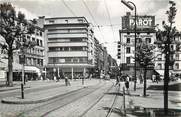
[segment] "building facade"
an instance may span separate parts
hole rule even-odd
[[[34,42],[35,42],[35,46],[34,46],[31,48],[29,48],[25,49],[24,53],[25,57],[23,58],[24,64],[25,75],[27,80],[37,80],[41,75],[43,71],[44,65],[44,30],[41,28],[37,26],[36,25],[35,32],[36,33],[29,35],[24,35],[24,37],[23,38],[29,41]],[[22,70],[21,57],[22,53],[19,48],[19,50],[15,50],[13,53],[13,80],[16,80],[20,81],[22,76]],[[6,50],[5,52],[4,50],[0,57],[0,66],[1,71],[0,75],[3,79],[3,75],[5,80],[6,79],[8,71],[8,58]],[[4,44],[6,43],[5,41],[1,36],[0,38],[0,43]],[[5,75],[4,73],[5,71]]]
[[[38,22],[42,24],[44,26],[45,32],[45,49],[46,53],[45,55],[46,71],[46,77],[50,79],[55,78],[59,78],[63,74],[68,77],[73,79],[74,78],[79,78],[89,73],[90,69],[94,68],[95,64],[94,46],[94,33],[89,23],[86,19],[85,17],[58,17],[50,18],[40,17]]]
[[[122,30],[119,31],[120,37],[120,42],[118,42],[118,59],[120,59],[120,67],[122,72],[130,75],[134,76],[134,63],[135,43],[135,39],[134,22],[134,18],[129,12],[126,14],[127,15],[122,17]],[[136,43],[145,42],[153,45],[156,39],[155,22],[155,17],[153,16],[137,16],[137,21],[136,38]],[[139,75],[140,71],[139,66],[137,66],[137,75]]]
[[[180,42],[181,40],[181,35],[179,32],[174,38],[174,40],[172,44],[170,44],[170,49],[171,51],[175,51],[175,53],[171,55],[170,60],[174,60],[174,62],[173,66],[170,66],[170,72],[169,74],[173,76],[177,76],[175,77],[181,76],[181,51],[177,46],[177,42]],[[162,54],[161,50],[157,48],[155,52],[155,56],[157,56],[157,58],[155,60],[155,69],[162,77],[164,76],[165,60],[165,54]]]

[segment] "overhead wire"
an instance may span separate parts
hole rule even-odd
[[[104,4],[106,9],[106,11],[108,15],[108,17],[112,31],[113,36],[114,40],[115,38],[113,27],[113,24],[112,23],[110,14],[107,3],[106,4],[106,0],[104,0]]]
[[[110,25],[95,25],[92,27],[99,27],[97,26],[102,27],[115,26],[121,26],[121,24],[114,24]]]
[[[77,16],[74,12],[68,5],[65,1],[66,0],[62,0],[62,1],[65,6],[71,13],[74,17],[78,17]]]
[[[103,39],[104,41],[104,37],[100,28],[100,27],[96,21],[91,11],[84,0],[82,0],[83,3],[91,17],[98,28],[100,32]]]

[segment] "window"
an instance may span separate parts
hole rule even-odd
[[[162,64],[160,63],[158,63],[157,66],[158,69],[162,69]]]
[[[64,47],[64,51],[69,51],[69,47]]]
[[[119,48],[122,46],[118,45],[118,49]]]
[[[79,59],[77,58],[73,58],[73,61],[74,63],[78,63]]]
[[[83,19],[81,18],[78,19],[79,23],[83,23]]]
[[[158,56],[158,60],[162,60],[162,55],[160,53]]]
[[[35,38],[32,38],[32,41],[35,41]]]
[[[40,44],[39,43],[39,39],[36,40],[37,42],[38,47]]]
[[[176,60],[179,60],[179,54],[176,54],[175,57]]]
[[[43,46],[42,40],[40,40],[40,46]]]
[[[126,63],[129,64],[131,63],[131,58],[130,57],[126,57]]]
[[[70,50],[73,51],[82,51],[83,49],[83,47],[70,47]]]
[[[176,69],[179,69],[179,63],[176,63],[175,66]]]
[[[151,38],[147,38],[145,39],[146,43],[151,43]]]
[[[173,53],[172,55],[171,53],[170,58],[171,61],[174,60]]]
[[[170,49],[173,50],[174,50],[174,46],[172,45],[170,45]]]
[[[136,43],[141,43],[141,38],[136,38]]]
[[[42,36],[42,31],[40,31],[40,36]]]
[[[130,38],[127,38],[127,43],[130,43]]]
[[[55,21],[53,20],[49,20],[49,23],[55,23]]]
[[[68,20],[65,20],[66,23],[68,23]]]
[[[126,47],[126,53],[130,53],[130,47]]]

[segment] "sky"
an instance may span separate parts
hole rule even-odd
[[[27,19],[39,18],[37,17],[39,16],[52,17],[69,17],[82,16],[86,17],[89,22],[93,24],[93,26],[96,38],[98,39],[103,46],[107,47],[108,53],[112,55],[113,58],[117,59],[117,41],[119,41],[119,31],[121,28],[121,17],[125,15],[127,11],[128,12],[134,13],[134,11],[130,11],[125,5],[121,3],[121,0],[0,0],[0,3],[5,2],[11,2],[15,7],[17,11],[21,11],[25,14]],[[161,23],[163,20],[167,21],[167,17],[166,14],[165,14],[169,7],[169,0],[129,0],[134,3],[136,3],[135,4],[137,8],[137,14],[140,15],[151,15],[155,16],[156,23],[154,24],[159,24],[160,28],[161,27]],[[175,21],[176,22],[175,24],[178,30],[181,31],[181,0],[172,0],[176,2],[177,13]]]

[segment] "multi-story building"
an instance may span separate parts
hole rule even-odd
[[[120,42],[118,42],[118,58],[120,58],[120,60],[121,70],[125,72],[124,73],[128,74],[132,74],[134,77],[134,62],[135,44],[135,39],[134,22],[134,18],[129,12],[126,14],[127,15],[122,17],[122,30],[119,31],[120,37]],[[155,22],[155,17],[153,16],[137,16],[137,21],[136,38],[136,43],[145,42],[152,44],[154,44],[154,42],[156,39]],[[139,72],[139,67],[137,67],[137,72]]]
[[[42,74],[44,66],[44,56],[45,54],[44,49],[45,51],[44,46],[44,30],[38,26],[36,26],[35,33],[30,35],[26,35],[26,39],[31,41],[34,42],[35,42],[35,46],[32,48],[28,48],[25,52],[25,76],[28,75],[26,76],[30,79],[37,79],[37,77],[38,77]],[[20,64],[20,61],[19,62]]]
[[[36,33],[29,35],[25,35],[26,40],[33,41],[35,42],[35,46],[31,48],[27,48],[24,54],[25,54],[25,62],[24,66],[25,74],[26,78],[29,78],[26,80],[31,80],[36,79],[40,76],[43,70],[44,64],[44,30],[41,28],[37,26],[36,25],[35,32]],[[22,65],[20,63],[20,59],[22,54],[20,50],[18,50],[13,52],[13,80],[21,80]],[[2,72],[8,72],[8,60],[7,53],[5,50],[3,54],[1,54],[0,61],[0,68]],[[0,41],[0,43],[6,43],[4,39],[1,36]],[[6,77],[6,75],[3,76]]]
[[[46,74],[48,78],[52,78],[52,76],[57,77],[61,77],[61,74],[64,73],[64,75],[69,77],[70,78],[75,78],[84,75],[84,74],[89,72],[90,69],[94,68],[95,64],[94,56],[94,33],[89,23],[86,19],[85,17],[57,17],[49,18],[41,17],[38,19],[38,23],[40,23],[44,25],[45,33],[45,48],[46,53],[45,56],[46,70]]]
[[[181,76],[181,50],[177,48],[177,42],[180,42],[181,40],[181,34],[178,33],[174,38],[174,42],[171,44],[170,45],[170,49],[171,51],[175,51],[175,53],[170,56],[170,60],[174,60],[174,62],[173,66],[170,66],[170,75],[177,76]],[[157,56],[157,58],[155,58],[155,70],[162,76],[164,76],[165,55],[163,54],[162,54],[161,50],[157,48],[155,52],[155,56]]]

